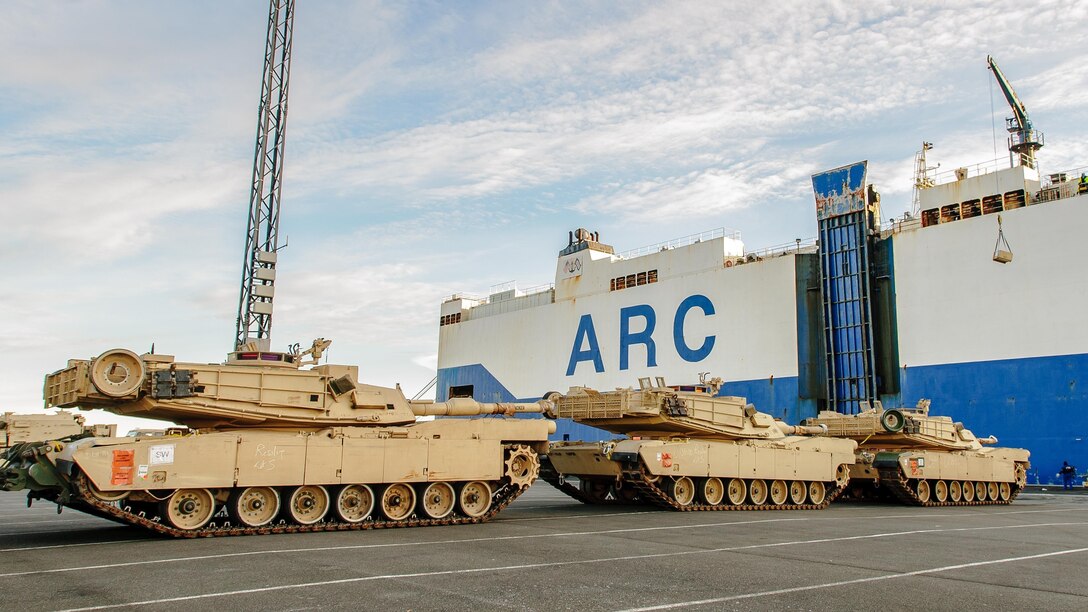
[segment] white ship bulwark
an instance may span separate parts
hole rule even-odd
[[[746,255],[736,234],[719,230],[617,256],[593,234],[581,230],[558,255],[555,286],[526,292],[511,288],[480,300],[456,295],[441,305],[438,400],[461,394],[483,401],[527,401],[577,385],[603,389],[632,386],[640,376],[662,376],[670,384],[692,384],[707,370],[728,380],[720,393],[748,397],[760,410],[795,423],[828,405],[828,366],[818,248],[801,244],[780,251]],[[1075,181],[1040,181],[1032,169],[1017,166],[996,172],[960,177],[922,192],[922,217],[888,226],[872,246],[873,326],[877,396],[886,406],[912,405],[921,398],[931,399],[934,413],[949,415],[985,435],[995,434],[1004,446],[1028,447],[1040,479],[1052,478],[1063,460],[1088,462],[1081,440],[1088,432],[1088,328],[1081,313],[1088,300],[1088,252],[1080,246],[1079,228],[1088,228],[1088,196]],[[597,439],[608,435],[578,424],[560,424],[559,439]],[[994,261],[1000,215],[1002,232],[1016,255],[1009,264]]]

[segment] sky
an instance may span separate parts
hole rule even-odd
[[[296,7],[282,203],[272,348],[330,337],[329,362],[359,365],[362,381],[417,392],[436,375],[439,308],[454,293],[486,296],[491,287],[514,280],[523,288],[550,283],[569,229],[588,227],[619,252],[720,227],[739,230],[748,250],[757,250],[817,235],[810,174],[861,160],[869,161],[869,180],[881,194],[884,219],[901,216],[910,206],[914,158],[923,140],[935,143],[928,159],[941,170],[1008,158],[1003,121],[1010,112],[985,64],[992,53],[1047,140],[1039,155],[1043,174],[1088,166],[1088,41],[1083,30],[1088,0],[913,2],[316,2],[301,0]],[[220,362],[231,349],[235,333],[268,8],[264,1],[8,1],[0,12],[0,303],[0,411],[40,412],[43,375],[115,347],[172,354],[180,361]],[[95,412],[87,421],[135,426],[138,421]]]

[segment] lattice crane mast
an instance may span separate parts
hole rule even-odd
[[[1009,145],[1010,155],[1014,160],[1018,157],[1020,165],[1036,169],[1035,152],[1044,145],[1044,135],[1034,129],[1025,107],[1004,75],[992,57],[987,55],[988,67],[992,72],[1002,92],[1013,112],[1014,116],[1006,119],[1006,124],[1009,134]]]
[[[234,350],[250,349],[269,350],[277,256],[284,147],[288,106],[288,94],[294,10],[294,0],[271,0],[270,4],[261,98],[259,108],[250,204]]]

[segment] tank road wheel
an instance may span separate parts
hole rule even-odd
[[[512,449],[505,462],[505,475],[513,485],[521,489],[529,487],[539,474],[540,462],[536,453],[526,445],[519,445]]]
[[[780,480],[776,480],[771,483],[769,493],[772,504],[777,505],[784,505],[789,496],[789,489],[785,482]]]
[[[124,499],[129,496],[130,491],[126,490],[122,491],[116,491],[104,492],[97,488],[89,478],[86,481],[88,490],[93,497],[103,502],[110,503],[116,502]]]
[[[1008,482],[1003,482],[998,484],[999,490],[999,500],[1008,502],[1011,497],[1011,486]]]
[[[486,482],[480,481],[471,481],[462,486],[458,499],[461,511],[467,516],[474,518],[478,518],[486,514],[491,505],[492,497],[492,492],[490,487]]]
[[[670,491],[671,496],[678,505],[686,507],[690,505],[694,502],[696,490],[695,485],[690,477],[684,476],[674,480],[671,484]]]
[[[342,520],[349,523],[359,523],[370,515],[374,507],[375,502],[373,490],[368,485],[347,485],[341,489],[336,498],[335,512],[338,517]]]
[[[937,502],[943,503],[947,501],[948,497],[948,485],[946,481],[942,480],[938,480],[933,487],[933,495]]]
[[[321,521],[329,509],[329,497],[327,491],[324,487],[315,485],[305,485],[295,488],[292,492],[287,503],[287,513],[292,522],[302,525],[310,525]]]
[[[381,496],[381,511],[389,520],[398,521],[406,519],[412,514],[415,506],[415,492],[410,485],[403,483],[395,483],[387,486]]]
[[[996,501],[999,497],[999,490],[998,483],[994,482],[990,482],[986,484],[987,492],[987,499],[991,501]]]
[[[434,482],[426,486],[421,493],[420,508],[426,516],[432,519],[442,519],[448,516],[454,509],[457,500],[453,487],[447,482]]]
[[[966,481],[962,483],[962,492],[964,501],[968,503],[973,503],[975,499],[975,489],[974,485],[970,482]]]
[[[811,481],[808,486],[808,496],[812,504],[819,505],[825,501],[826,493],[826,488],[823,482],[817,481]]]
[[[986,483],[979,481],[974,483],[975,494],[975,498],[977,501],[982,502],[986,500],[987,490]]]
[[[747,495],[747,488],[742,480],[735,478],[729,481],[726,493],[730,504],[735,505],[740,505],[744,503]]]
[[[591,499],[593,503],[605,503],[610,501],[609,496],[611,488],[611,483],[584,479],[580,481],[579,488],[581,492]]]
[[[766,502],[768,494],[768,488],[766,482],[760,479],[754,479],[749,484],[749,499],[753,505],[762,505]]]
[[[716,477],[711,477],[702,481],[701,491],[701,497],[704,502],[710,505],[718,505],[722,503],[725,495],[725,488],[721,479]]]
[[[928,503],[930,500],[931,489],[929,483],[924,480],[917,480],[914,489],[919,500],[923,503]]]
[[[208,489],[179,489],[161,503],[161,513],[168,523],[174,527],[184,530],[196,530],[204,526],[209,522],[215,511],[215,498]]]
[[[951,481],[948,486],[949,497],[952,502],[957,503],[961,502],[963,492],[962,485],[959,481]]]
[[[789,491],[790,499],[793,504],[799,505],[804,504],[807,492],[807,489],[803,482],[799,481],[791,481]]]
[[[228,511],[232,521],[247,527],[259,527],[270,523],[278,513],[280,508],[280,498],[276,491],[269,487],[249,487],[235,490],[227,501]]]

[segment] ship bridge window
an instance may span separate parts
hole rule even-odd
[[[461,322],[461,318],[462,314],[459,312],[454,314],[446,315],[440,317],[440,326],[444,326]]]
[[[1005,193],[1003,198],[1004,204],[1004,209],[1007,210],[1023,207],[1025,204],[1025,193],[1023,189],[1012,191]]]
[[[658,270],[654,269],[634,274],[616,277],[610,280],[610,292],[657,282],[658,280]]]
[[[961,203],[961,218],[965,219],[979,216],[982,212],[982,205],[978,199],[973,199]],[[986,200],[989,201],[992,197],[987,197]],[[998,198],[998,202],[1000,202],[1000,198]]]
[[[449,386],[448,397],[451,398],[473,398],[474,386],[472,385],[458,385],[458,386]]]

